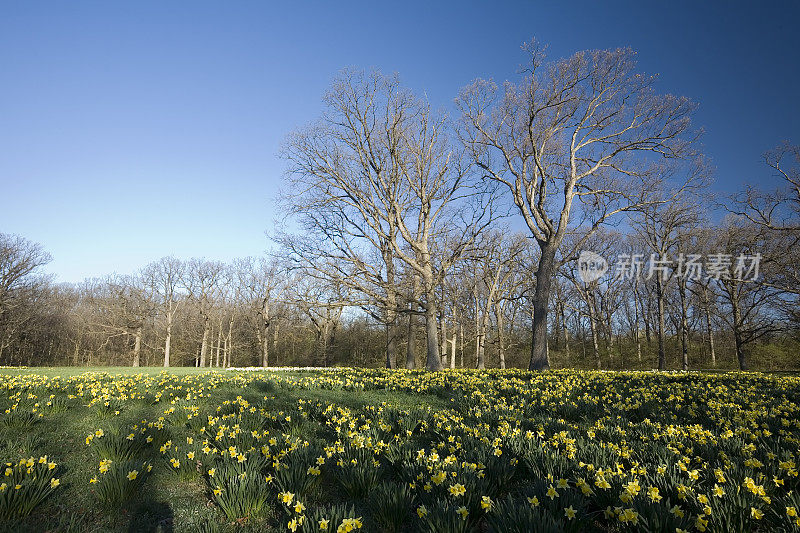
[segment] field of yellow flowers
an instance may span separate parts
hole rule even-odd
[[[362,531],[500,532],[613,531],[800,531],[798,461],[800,457],[800,378],[750,374],[725,374],[555,371],[540,373],[512,370],[422,372],[401,370],[332,369],[302,372],[113,373],[3,372],[0,376],[0,456],[6,465],[0,485],[0,527],[10,531],[245,531],[339,532]]]

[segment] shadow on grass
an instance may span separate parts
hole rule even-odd
[[[167,502],[149,501],[144,501],[133,509],[130,521],[127,530],[128,533],[171,533],[174,531],[174,515],[171,507]]]

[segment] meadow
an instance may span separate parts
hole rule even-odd
[[[5,463],[0,488],[0,531],[287,531],[314,532],[385,531],[486,532],[573,531],[799,531],[800,378],[754,373],[672,373],[557,370],[539,373],[516,370],[449,370],[437,372],[340,368],[310,371],[200,371],[193,369],[49,369],[0,369],[0,459]]]

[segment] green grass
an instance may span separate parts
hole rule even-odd
[[[274,457],[297,472],[284,474],[281,483],[302,483],[315,459],[328,453],[318,483],[301,495],[307,520],[328,516],[360,516],[366,531],[487,531],[532,527],[579,530],[628,531],[613,515],[610,520],[603,510],[620,504],[618,494],[633,477],[610,478],[609,494],[594,486],[596,470],[585,470],[585,463],[611,472],[621,463],[627,471],[636,463],[648,467],[641,480],[642,492],[629,506],[654,530],[690,529],[702,508],[696,497],[717,483],[715,468],[725,468],[727,499],[715,500],[712,530],[768,531],[790,526],[784,508],[794,505],[800,485],[794,468],[778,467],[778,462],[799,462],[800,379],[796,377],[730,373],[669,374],[559,371],[532,373],[517,370],[421,372],[345,369],[316,372],[236,372],[182,368],[54,368],[0,369],[0,461],[47,455],[57,465],[58,489],[28,517],[0,523],[0,532],[285,531],[294,511],[279,503]],[[211,492],[223,479],[205,476],[208,468],[252,468],[270,436],[277,439],[263,465],[245,472],[275,475],[263,511],[251,515],[234,509],[226,518],[223,501]],[[97,499],[98,453],[116,453],[114,433],[136,462],[150,461],[155,467],[131,499],[118,506]],[[163,430],[149,427],[143,432],[174,444],[164,455],[155,445],[130,446],[124,438],[135,427],[161,422]],[[678,483],[697,487],[682,505],[688,513],[684,521],[670,516],[666,503],[676,504]],[[748,477],[765,486],[771,501],[736,495]],[[234,444],[247,461],[199,452],[203,438],[220,451]],[[562,476],[570,484],[559,500],[547,500],[545,491]],[[184,468],[178,476],[167,460],[176,446]],[[651,484],[660,487],[664,502],[647,501],[645,490]],[[466,486],[466,496],[451,496],[447,488],[457,482]],[[193,449],[203,464],[198,474],[185,454]],[[480,506],[483,495],[498,503],[493,515]],[[749,522],[753,507],[765,510],[764,522]],[[577,491],[584,478],[595,490],[589,497]],[[575,522],[564,520],[567,505],[580,512]],[[432,478],[437,471],[447,472],[448,480],[440,486]],[[440,457],[428,463],[417,460],[421,449],[428,458],[436,451]],[[531,510],[527,499],[536,494],[543,507]],[[86,439],[102,428],[104,435],[87,446]],[[422,518],[413,511],[422,503],[430,513]],[[661,464],[669,466],[665,478],[654,472]],[[687,471],[699,472],[699,480],[684,480]],[[462,503],[470,518],[463,521],[457,513]],[[53,393],[57,407],[45,405]],[[219,445],[214,435],[225,425]],[[454,463],[442,463],[448,454],[456,458]],[[474,475],[478,464],[486,475]],[[665,515],[664,528],[654,526]]]
[[[0,368],[0,375],[40,375],[48,377],[60,376],[65,377],[77,376],[83,374],[97,372],[105,372],[116,375],[133,375],[137,374],[156,375],[165,371],[174,375],[180,376],[201,374],[207,372],[228,372],[223,370],[205,368],[185,367],[171,367],[167,368],[161,367],[85,367],[66,366],[62,367],[37,367],[15,368]]]
[[[101,417],[92,409],[77,403],[62,413],[46,417],[21,433],[14,428],[0,429],[0,460],[11,460],[21,457],[57,454],[63,491],[62,497],[41,509],[34,518],[7,525],[0,524],[0,530],[38,532],[47,529],[95,532],[128,531],[195,531],[206,524],[226,530],[230,524],[220,523],[218,512],[211,508],[202,482],[180,480],[165,468],[156,468],[148,484],[148,491],[126,504],[119,513],[98,509],[86,481],[88,472],[96,468],[97,460],[84,442],[85,436],[101,427],[107,432],[115,428],[126,428],[143,420],[156,420],[167,406],[150,402],[136,401],[126,405],[119,415]],[[270,407],[277,411],[296,409],[299,400],[320,401],[357,409],[388,402],[403,408],[418,407],[421,403],[436,408],[447,408],[447,402],[436,396],[380,391],[305,390],[296,389],[270,394]],[[231,371],[185,367],[162,368],[158,367],[40,367],[19,369],[0,368],[0,375],[30,377],[90,378],[100,376],[130,376],[141,375],[156,377],[165,374],[176,376],[232,376]],[[253,403],[265,397],[264,390],[257,387],[240,388],[224,386],[214,392],[214,403],[241,397]],[[193,433],[188,428],[173,428],[172,440],[182,441]],[[282,372],[278,375],[289,379],[300,376],[310,376],[309,372]]]

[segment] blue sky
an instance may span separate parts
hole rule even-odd
[[[562,57],[580,49],[630,46],[638,51],[641,71],[659,75],[658,89],[691,97],[701,104],[695,121],[705,129],[704,149],[717,169],[715,189],[722,194],[746,183],[769,183],[771,178],[760,162],[760,154],[786,138],[800,143],[800,2],[779,2],[287,2],[15,2],[0,0],[0,231],[40,242],[54,257],[47,270],[69,283],[113,272],[130,273],[161,255],[222,259],[263,253],[269,246],[266,234],[278,213],[275,201],[285,167],[277,155],[286,133],[320,115],[322,94],[339,68],[353,66],[399,72],[406,86],[426,94],[434,105],[449,109],[458,90],[475,77],[512,78],[524,58],[519,45],[534,36],[549,47],[550,58]]]

